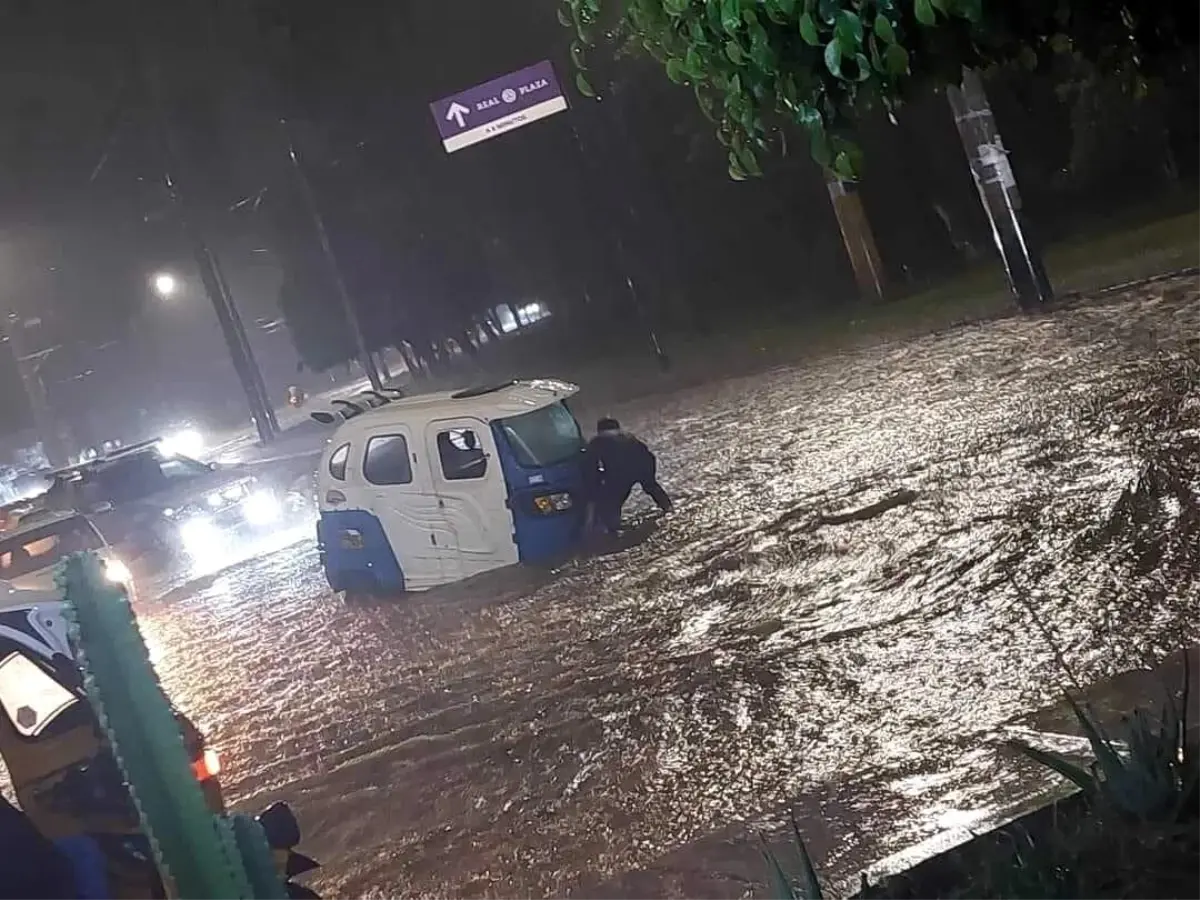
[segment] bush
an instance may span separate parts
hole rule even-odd
[[[1054,817],[1041,819],[1042,828],[1013,823],[971,843],[985,842],[972,858],[974,869],[954,872],[948,883],[915,885],[903,875],[870,886],[865,878],[856,898],[959,897],[1015,898],[1131,898],[1197,896],[1197,871],[1200,866],[1200,744],[1188,718],[1191,676],[1188,654],[1184,655],[1184,690],[1168,697],[1156,711],[1136,710],[1124,720],[1115,738],[1069,693],[1067,699],[1091,747],[1093,761],[1086,767],[1064,756],[1012,740],[1009,745],[1068,780],[1079,792],[1056,809]],[[774,898],[820,900],[824,894],[794,816],[791,823],[800,869],[800,878],[789,877],[775,854],[763,843]]]

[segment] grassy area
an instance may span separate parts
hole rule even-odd
[[[667,334],[662,337],[673,364],[669,373],[658,370],[643,331],[633,322],[623,342],[595,344],[590,338],[571,338],[554,329],[539,328],[483,348],[476,371],[442,379],[447,386],[465,381],[555,375],[584,385],[586,399],[607,403],[698,383],[720,376],[743,374],[808,357],[891,339],[900,339],[1016,311],[998,262],[990,260],[973,270],[926,291],[882,304],[849,306],[824,315],[733,324],[713,335]],[[1126,223],[1048,247],[1045,262],[1060,296],[1086,292],[1200,264],[1200,212],[1195,211],[1132,226]]]
[[[1057,294],[1082,293],[1175,270],[1200,265],[1200,210],[1134,227],[1102,232],[1051,245],[1046,252],[1046,265]],[[1002,270],[992,262],[962,277],[894,304],[897,309],[917,314],[960,310],[965,313],[1000,312],[1012,304]]]
[[[1001,265],[991,258],[971,271],[924,291],[880,305],[850,308],[802,322],[774,323],[739,334],[720,336],[720,342],[733,341],[770,350],[784,345],[802,353],[822,346],[836,349],[867,337],[901,337],[1016,311]],[[1104,230],[1048,246],[1045,264],[1060,298],[1200,265],[1200,209],[1186,213],[1137,225]]]

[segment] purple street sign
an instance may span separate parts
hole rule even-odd
[[[431,103],[430,108],[446,151],[450,153],[536,121],[567,109],[567,103],[549,61],[543,61]]]

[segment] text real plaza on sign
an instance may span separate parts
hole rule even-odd
[[[567,109],[566,99],[559,86],[551,64],[547,60],[500,77],[430,104],[432,112],[446,151],[451,153],[507,131],[512,130]]]

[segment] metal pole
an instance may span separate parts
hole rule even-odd
[[[1026,311],[1036,310],[1053,301],[1053,289],[1045,271],[1039,248],[1035,245],[1021,211],[1022,205],[1015,178],[980,76],[976,70],[964,68],[960,87],[948,87],[947,95],[981,200],[991,224],[995,241],[1005,267],[1010,289],[1019,306]]]
[[[182,230],[190,245],[207,294],[217,316],[233,365],[246,397],[250,414],[261,442],[268,443],[274,439],[278,431],[274,414],[264,389],[260,391],[262,379],[233,300],[217,269],[215,256],[191,220],[186,200],[172,174],[180,170],[180,158],[165,106],[157,67],[147,62],[143,55],[137,27],[142,18],[135,2],[131,7],[133,48],[138,75],[144,80],[153,107],[165,169],[164,180],[172,205],[178,213]]]
[[[29,354],[25,339],[25,322],[22,316],[15,312],[9,312],[7,334],[10,348],[27,397],[32,419],[47,458],[53,469],[68,465],[68,453],[58,429],[56,420],[50,407],[40,372],[41,353]]]
[[[189,233],[193,246],[193,251],[206,292],[211,300],[228,347],[233,365],[241,383],[261,443],[270,443],[276,436],[277,426],[274,426],[274,414],[269,405],[264,405],[259,389],[261,375],[256,376],[257,366],[249,349],[241,323],[231,300],[223,291],[223,282],[217,270],[215,258],[210,249],[197,234]],[[190,232],[186,224],[186,218],[179,207],[185,230]]]
[[[287,144],[288,153],[300,190],[312,219],[341,304],[355,343],[356,353],[373,389],[378,390],[382,387],[382,381],[374,360],[366,343],[357,311],[349,295],[310,184],[294,146],[287,120],[281,117],[280,122]]]
[[[270,430],[277,435],[280,429],[274,408],[260,368],[256,363],[240,313],[233,301],[218,258],[210,252],[210,261],[222,294],[228,299],[228,308],[234,332],[243,348],[243,354],[249,361],[248,370]]]

